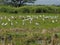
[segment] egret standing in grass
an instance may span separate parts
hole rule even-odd
[[[43,15],[39,15],[40,19],[42,16]]]
[[[8,23],[3,24],[6,26]]]
[[[25,20],[22,20],[22,25],[25,25]]]
[[[13,26],[13,22],[11,22],[10,25]]]
[[[30,22],[31,25],[33,18],[29,18]]]
[[[55,21],[58,22],[57,18]]]
[[[36,21],[35,25],[39,26],[39,23],[37,22]]]
[[[9,17],[8,20],[9,21],[11,21]]]
[[[0,25],[4,26],[4,22]]]
[[[52,19],[52,23],[55,23],[54,19],[53,21]]]
[[[42,18],[43,21],[46,21],[44,20],[46,19]]]

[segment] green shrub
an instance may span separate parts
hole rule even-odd
[[[41,8],[36,8],[35,11],[35,13],[41,13],[42,12]]]
[[[30,13],[30,9],[27,7],[20,7],[18,10],[19,13]]]
[[[19,7],[15,8],[17,7],[5,6],[0,6],[0,12],[11,13],[16,13],[14,14],[21,13],[60,13],[60,7],[54,6],[25,6]]]
[[[0,12],[7,12],[7,9],[5,7],[1,7],[0,10]]]

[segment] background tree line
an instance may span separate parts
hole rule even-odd
[[[0,0],[1,3],[9,5],[12,5],[16,7],[19,7],[27,3],[33,3],[37,0]]]

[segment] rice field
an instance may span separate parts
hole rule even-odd
[[[0,45],[60,45],[60,14],[51,14],[45,13],[41,14],[43,13],[39,14],[10,14],[6,13],[8,14],[4,13],[0,13]]]

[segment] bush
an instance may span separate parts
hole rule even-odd
[[[30,9],[27,7],[20,7],[19,9],[18,7],[18,12],[21,13],[30,13]]]
[[[17,7],[5,6],[0,6],[0,12],[11,13],[16,13],[14,14],[21,13],[60,13],[60,7],[54,6],[25,6],[19,7],[15,8]]]
[[[0,12],[7,12],[7,9],[5,7],[1,7],[0,10]]]
[[[41,8],[36,8],[35,11],[35,13],[41,13],[42,12]]]

